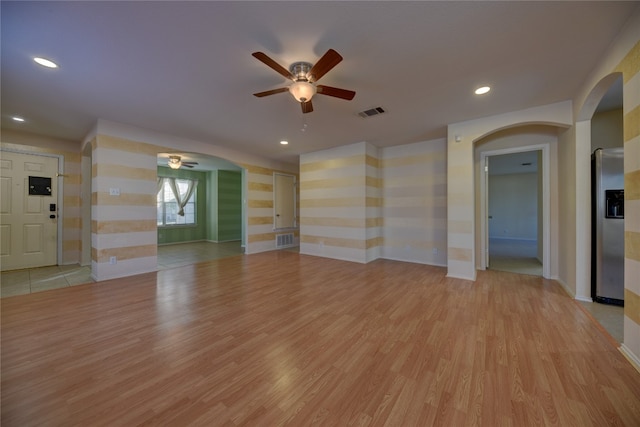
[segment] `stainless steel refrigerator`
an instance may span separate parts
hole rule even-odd
[[[623,148],[596,149],[592,156],[592,298],[597,302],[620,305],[624,305],[624,185]]]

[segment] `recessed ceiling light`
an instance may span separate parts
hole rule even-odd
[[[284,140],[281,140],[280,143],[282,145],[288,145],[288,141]]]
[[[480,95],[488,93],[491,89],[489,86],[482,86],[484,87],[480,87],[475,90],[475,94]]]
[[[11,119],[17,122],[25,122],[25,119],[21,117],[17,116],[12,116]]]
[[[34,57],[33,60],[40,65],[41,65],[48,68],[58,68],[58,65],[54,62],[50,60],[40,57]]]

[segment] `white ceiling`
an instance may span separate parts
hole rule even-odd
[[[268,2],[19,2],[1,1],[1,40],[2,126],[79,142],[101,118],[256,154],[281,161],[296,162],[302,153],[363,141],[386,146],[445,137],[446,124],[572,99],[640,2]],[[352,102],[316,94],[313,101],[315,111],[303,116],[299,106],[287,92],[259,99],[251,94],[284,86],[288,81],[250,55],[260,50],[285,67],[296,61],[316,62],[330,47],[338,51],[345,59],[319,81],[323,84],[357,91]],[[38,54],[60,63],[57,70],[44,69],[31,61]],[[363,120],[356,113],[379,105],[388,113]],[[472,94],[475,87],[489,83],[493,90],[482,98]],[[10,115],[22,115],[27,121],[21,125],[12,121]],[[281,147],[279,140],[287,139],[291,144]]]

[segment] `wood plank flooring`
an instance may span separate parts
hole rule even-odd
[[[640,425],[640,375],[557,283],[538,277],[491,271],[480,272],[476,283],[447,278],[444,268],[382,260],[363,265],[279,251],[224,259],[127,278],[1,299],[1,426],[122,426],[144,425],[263,426],[350,425],[373,426],[500,426],[555,425],[567,426]]]

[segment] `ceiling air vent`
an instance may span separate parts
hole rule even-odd
[[[378,107],[370,109],[357,113],[360,117],[365,118],[385,113],[385,110],[381,107]]]

